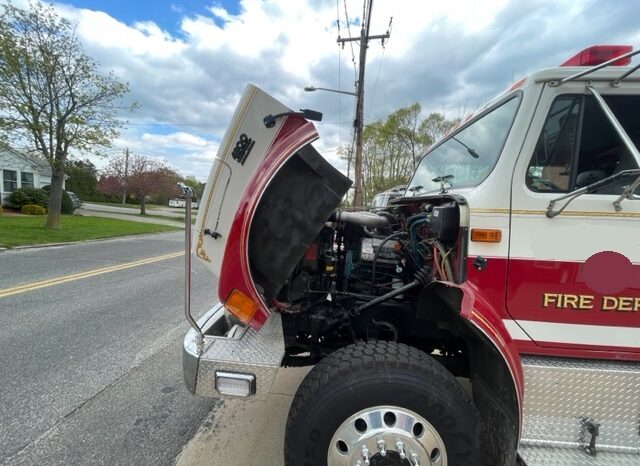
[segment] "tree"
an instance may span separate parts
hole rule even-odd
[[[417,102],[409,106],[401,108],[395,111],[382,120],[366,125],[363,135],[362,196],[364,206],[378,193],[406,183],[414,172],[422,156],[430,145],[434,143],[456,124],[458,120],[449,120],[439,113],[431,113],[426,118],[421,119],[422,108]]]
[[[69,177],[66,182],[66,189],[76,193],[82,200],[94,200],[97,194],[96,189],[98,178],[97,170],[94,164],[87,159],[82,160],[68,160],[65,166],[65,172]]]
[[[428,146],[436,142],[446,134],[455,126],[461,122],[459,118],[448,120],[443,114],[432,112],[420,124],[419,131],[428,141]]]
[[[9,3],[2,6],[0,18],[0,139],[29,142],[34,152],[46,160],[52,168],[51,192],[46,227],[58,229],[65,165],[70,149],[93,151],[110,145],[111,140],[117,136],[120,123],[115,114],[120,100],[128,91],[128,85],[119,81],[113,73],[103,74],[99,71],[97,62],[87,55],[69,22],[59,17],[51,6],[44,5],[38,1],[29,5],[28,9],[21,9]]]
[[[128,161],[127,192],[132,193],[140,203],[140,214],[145,216],[147,197],[164,193],[176,194],[176,182],[179,178],[176,172],[172,170],[161,161],[141,155],[129,154]],[[98,186],[99,191],[108,195],[121,194],[125,157],[114,157],[104,170]]]
[[[195,200],[200,200],[204,191],[205,183],[199,181],[193,176],[188,176],[182,180],[185,184],[189,186],[194,190],[195,196]]]

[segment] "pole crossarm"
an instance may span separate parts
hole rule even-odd
[[[388,33],[377,35],[370,35],[366,37],[366,40],[386,39],[390,38],[390,33],[386,32]],[[337,40],[337,43],[356,42],[360,41],[361,39],[360,37],[342,38],[339,37]]]

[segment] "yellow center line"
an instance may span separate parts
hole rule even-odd
[[[152,257],[102,268],[62,276],[54,278],[25,284],[16,286],[10,288],[0,289],[0,298],[65,283],[108,273],[148,264],[157,262],[181,256],[185,253],[181,251],[164,255]]]

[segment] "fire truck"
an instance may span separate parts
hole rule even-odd
[[[293,111],[256,87],[246,87],[211,169],[192,237],[187,219],[186,248],[217,276],[217,304],[196,321],[191,315],[189,299],[190,254],[186,254],[186,315],[192,327],[184,339],[183,369],[186,385],[195,395],[264,399],[281,367],[312,366],[294,396],[287,422],[282,463],[288,466],[565,465],[640,465],[640,187],[640,79],[630,46],[591,46],[557,67],[541,70],[521,80],[470,116],[426,152],[402,195],[378,212],[340,211],[339,207],[352,182],[327,162],[311,144],[318,136],[312,121],[322,117],[312,110]]]

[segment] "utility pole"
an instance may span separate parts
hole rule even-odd
[[[369,35],[373,0],[365,0],[365,7],[361,30],[360,37],[348,38],[338,38],[337,42],[343,45],[347,42],[360,41],[359,69],[358,78],[356,85],[356,112],[354,123],[356,142],[356,149],[354,167],[354,193],[353,206],[359,206],[362,202],[362,157],[364,105],[364,83],[367,47],[370,40],[380,39],[384,46],[384,41],[390,37],[390,32],[380,35]]]
[[[122,201],[123,207],[126,203],[127,185],[128,179],[128,175],[129,153],[129,149],[125,147],[125,164],[124,171],[123,190],[123,194]]]

